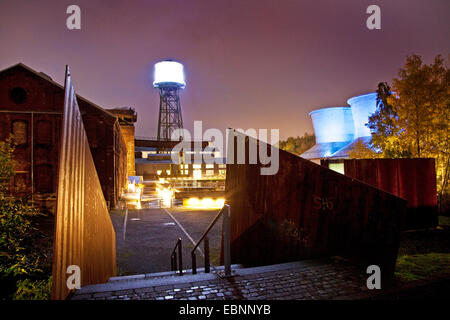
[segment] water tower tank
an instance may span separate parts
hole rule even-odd
[[[351,107],[353,118],[355,130],[355,138],[371,136],[370,130],[366,125],[368,121],[369,116],[376,111],[376,100],[377,94],[375,93],[366,94],[357,96],[350,98],[347,102]]]
[[[354,134],[354,128],[351,108],[347,107],[332,107],[328,108],[324,108],[312,111],[310,115],[312,119],[317,144],[321,143],[336,142],[341,142],[352,141]]]
[[[154,65],[154,80],[153,85],[155,88],[162,87],[175,87],[184,88],[186,84],[185,80],[184,69],[183,64],[172,60],[166,60],[159,62]]]

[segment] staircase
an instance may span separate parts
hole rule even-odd
[[[179,276],[178,272],[166,272],[109,278],[108,283],[85,286],[75,292],[69,299],[76,300],[169,300],[173,299],[190,300],[217,300],[230,299],[234,300],[313,299],[366,299],[377,290],[368,290],[366,284],[367,275],[358,268],[349,264],[328,259],[301,261],[265,266],[245,268],[240,265],[232,265],[232,276],[223,278],[224,266],[219,266],[210,273],[201,273],[193,274],[191,270],[183,270],[183,276]]]
[[[224,266],[215,266],[213,272],[209,273],[204,273],[204,268],[197,268],[197,274],[193,274],[191,269],[183,270],[183,277],[180,277],[178,271],[173,271],[134,275],[126,276],[111,277],[106,283],[85,286],[75,292],[70,298],[72,300],[79,300],[106,297],[116,295],[126,294],[134,291],[138,292],[143,291],[152,291],[151,288],[163,288],[173,286],[179,286],[183,287],[183,285],[201,282],[203,283],[223,278],[224,276]],[[236,275],[238,271],[242,269],[242,265],[236,264],[231,266],[233,270],[233,275]]]

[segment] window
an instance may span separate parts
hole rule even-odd
[[[51,122],[47,120],[38,120],[36,126],[36,143],[42,145],[51,145],[52,143],[52,131]]]
[[[21,104],[25,101],[27,97],[27,93],[24,88],[18,87],[14,87],[10,92],[10,97],[12,101],[16,104]]]
[[[202,173],[200,169],[195,169],[193,172],[193,178],[196,179],[201,179],[202,177]]]
[[[342,162],[338,163],[329,163],[329,169],[330,169],[339,173],[344,174],[345,174],[344,165],[344,163]]]
[[[11,128],[12,126],[12,132],[14,140],[19,146],[22,145],[26,145],[28,140],[28,122],[23,120],[14,120],[12,123]]]

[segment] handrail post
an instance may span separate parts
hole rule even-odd
[[[179,246],[178,244],[179,260],[179,266],[180,276],[184,275],[183,274],[182,257],[182,240],[183,239],[179,238],[178,242]]]
[[[193,274],[197,274],[196,265],[196,256],[194,251],[191,252],[192,266],[192,272]]]
[[[176,269],[175,265],[174,264],[174,255],[172,252],[171,257],[171,271],[175,271]]]
[[[224,258],[225,276],[231,276],[231,266],[230,245],[230,222],[231,210],[229,205],[227,205],[228,209],[223,215],[224,240]]]
[[[209,273],[210,271],[210,262],[209,245],[209,239],[206,235],[203,241],[204,241],[204,251],[205,259],[204,257],[205,265],[205,273]]]
[[[174,271],[176,271],[177,265],[177,254],[175,251],[173,255],[174,259],[173,257],[174,261]]]

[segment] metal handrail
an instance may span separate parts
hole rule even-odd
[[[192,264],[192,273],[195,274],[197,273],[196,266],[196,258],[195,251],[203,240],[205,248],[204,252],[205,262],[205,272],[209,273],[210,269],[209,256],[209,240],[207,236],[209,232],[223,214],[224,246],[224,258],[225,272],[225,276],[231,276],[230,247],[230,228],[229,219],[231,214],[231,210],[229,204],[225,204],[205,231],[201,237],[197,242],[191,252]]]
[[[182,239],[180,238],[178,238],[177,242],[172,252],[171,257],[171,271],[176,271],[177,269],[177,260],[179,260],[179,273],[181,277],[183,275],[182,256]],[[177,249],[178,247],[178,251],[179,259],[177,259]]]

